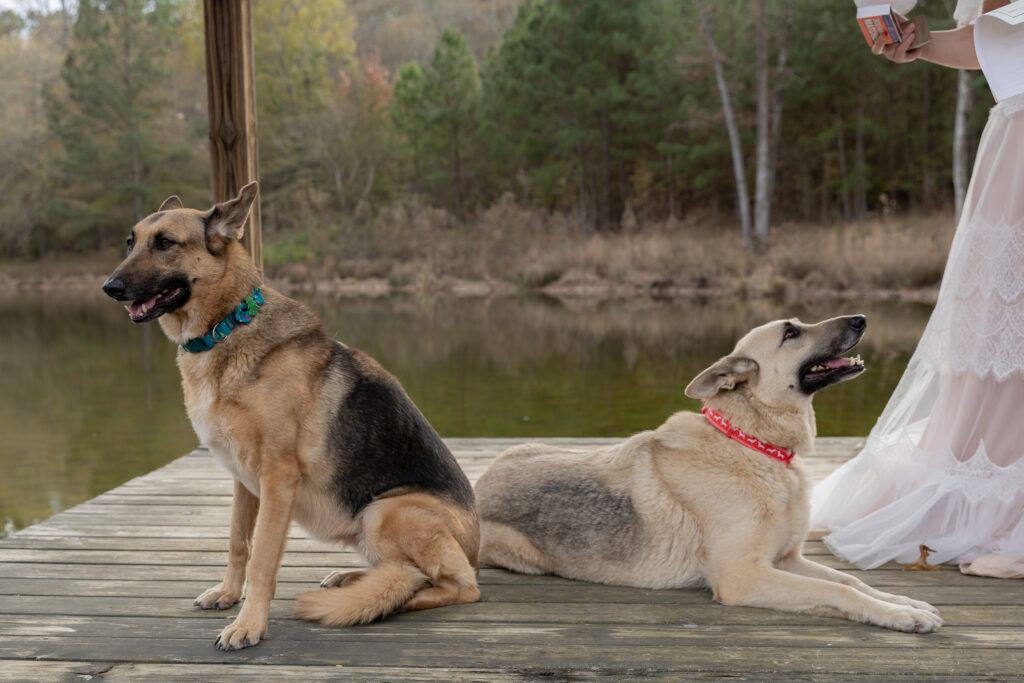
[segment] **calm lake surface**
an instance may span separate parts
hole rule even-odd
[[[683,388],[698,372],[731,349],[736,339],[753,326],[779,317],[798,317],[807,322],[857,311],[868,315],[868,334],[859,348],[869,369],[860,378],[825,390],[815,400],[820,435],[867,435],[904,369],[931,311],[928,305],[886,302],[815,302],[797,305],[769,301],[697,300],[558,301],[535,299],[312,298],[307,298],[339,340],[369,352],[402,381],[409,394],[443,437],[623,436],[659,425],[671,412],[699,407],[683,395]],[[90,498],[185,454],[198,443],[183,408],[174,347],[155,324],[133,326],[120,306],[100,296],[29,296],[0,298],[0,523],[7,534]]]

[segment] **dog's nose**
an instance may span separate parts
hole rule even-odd
[[[111,277],[103,283],[102,288],[105,293],[112,298],[119,299],[124,296],[125,288],[125,283],[119,278]]]
[[[866,327],[866,317],[863,315],[856,315],[850,317],[848,323],[851,328],[856,331],[863,331]]]

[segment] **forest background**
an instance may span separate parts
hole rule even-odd
[[[557,292],[931,292],[939,282],[974,146],[993,100],[981,76],[917,63],[899,67],[872,55],[857,27],[852,2],[809,0],[257,0],[253,9],[265,266],[270,277],[297,287],[372,283],[378,289],[521,289]],[[210,205],[210,187],[201,3],[195,0],[80,0],[74,4],[27,0],[0,12],[0,274],[11,282],[51,272],[102,272],[118,258],[128,228],[172,193],[196,208]],[[933,30],[952,28],[952,1],[925,0],[914,12],[926,14]]]

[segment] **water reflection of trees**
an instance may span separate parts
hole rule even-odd
[[[689,358],[702,364],[728,352],[742,333],[765,321],[794,316],[808,322],[850,313],[865,313],[869,320],[869,331],[861,347],[865,356],[901,357],[910,354],[925,325],[931,307],[899,302],[864,302],[854,305],[847,302],[818,301],[795,304],[772,301],[682,300],[661,301],[648,299],[606,301],[533,299],[434,299],[396,298],[388,300],[389,315],[380,315],[382,305],[377,300],[317,298],[312,301],[336,337],[380,357],[389,356],[404,366],[408,363],[435,363],[448,360],[472,347],[500,369],[513,373],[533,359],[553,354],[571,358],[596,345],[618,345],[625,354],[621,360],[631,366],[640,352],[666,358]]]
[[[826,302],[785,305],[769,301],[677,300],[423,299],[402,297],[386,299],[315,299],[311,301],[337,339],[368,351],[399,378],[443,436],[618,436],[654,426],[674,410],[696,407],[681,394],[688,380],[713,360],[729,351],[741,333],[769,319],[795,315],[808,322],[841,313],[863,312],[869,316],[868,334],[861,350],[870,368],[863,378],[826,391],[816,401],[822,434],[866,434],[897,380],[927,319],[928,307],[878,302],[855,306]],[[19,527],[89,498],[186,453],[196,442],[183,408],[174,347],[156,330],[132,326],[120,306],[100,296],[65,298],[51,295],[0,300],[0,471],[0,527],[9,518]]]
[[[313,300],[337,338],[368,351],[394,373],[444,435],[519,436],[542,435],[618,435],[654,426],[672,411],[697,407],[681,393],[687,382],[712,361],[731,350],[737,338],[753,326],[784,316],[814,321],[840,314],[860,312],[869,316],[869,333],[859,350],[868,361],[870,372],[860,379],[829,390],[817,398],[821,434],[866,434],[891,393],[927,320],[928,306],[889,302],[784,304],[772,301],[620,300],[616,301],[520,299],[391,299],[383,315],[380,302],[324,298]]]

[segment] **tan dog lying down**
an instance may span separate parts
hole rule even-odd
[[[875,590],[859,580],[805,559],[800,552],[808,529],[808,480],[799,456],[812,452],[816,430],[811,398],[817,390],[860,374],[864,367],[858,358],[839,358],[859,342],[866,326],[865,317],[850,315],[807,326],[796,320],[772,322],[752,330],[739,341],[734,351],[697,376],[685,390],[688,397],[704,399],[706,415],[684,412],[675,414],[656,430],[639,433],[621,444],[589,453],[533,444],[508,449],[482,476],[476,488],[481,521],[481,562],[525,573],[551,573],[575,579],[650,588],[710,587],[719,602],[825,616],[836,616],[907,632],[932,632],[943,623],[936,609],[927,603]],[[724,431],[743,430],[732,439]]]

